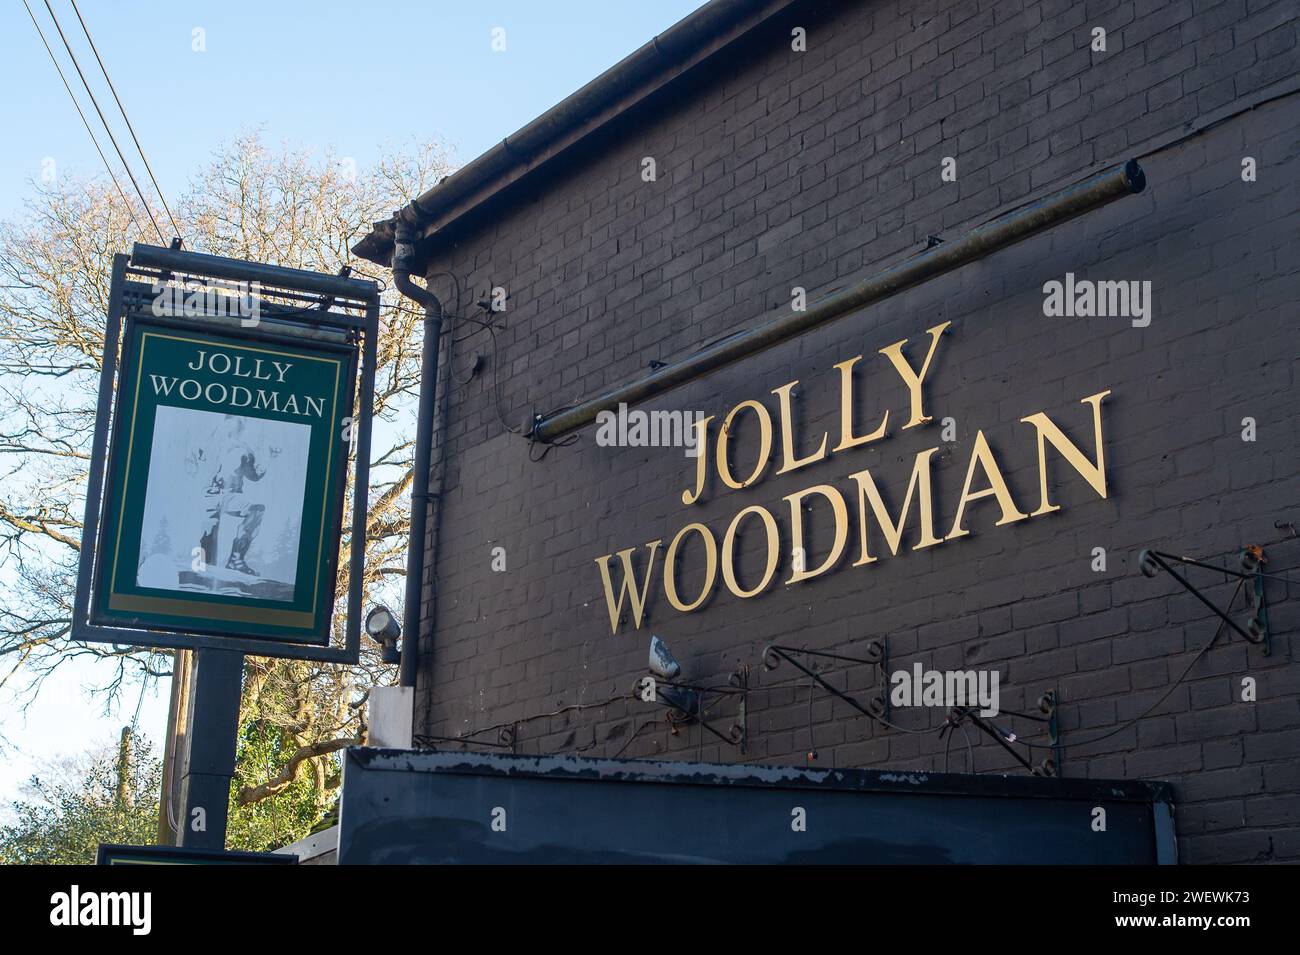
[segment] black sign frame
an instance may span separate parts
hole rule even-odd
[[[104,530],[110,523],[107,474],[114,461],[119,418],[116,396],[124,364],[123,348],[136,321],[255,342],[292,340],[297,349],[310,349],[314,335],[322,352],[350,352],[346,394],[359,408],[352,434],[351,540],[364,540],[368,503],[370,443],[380,301],[378,284],[374,282],[136,244],[130,256],[119,254],[114,260],[86,502],[79,570],[70,633],[72,640],[175,649],[225,649],[253,655],[353,664],[359,660],[364,548],[351,548],[343,642],[330,644],[334,628],[333,605],[339,595],[332,590],[314,634],[280,638],[252,637],[216,626],[175,629],[140,620],[106,620],[96,608]],[[313,303],[307,308],[260,300],[260,322],[250,329],[214,316],[181,317],[150,311],[160,285],[174,281],[178,272],[191,281],[218,288],[231,281],[259,284],[259,294]],[[328,533],[329,567],[336,569],[342,530],[344,476]],[[346,469],[347,446],[343,446],[340,467]]]

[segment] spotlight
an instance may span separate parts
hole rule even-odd
[[[699,718],[702,701],[699,692],[693,688],[668,684],[657,687],[654,697],[654,701],[679,712],[687,719]],[[649,671],[662,680],[669,681],[681,675],[681,667],[665,643],[656,635],[652,635],[648,655]]]
[[[681,674],[680,664],[676,661],[666,644],[655,634],[651,639],[649,651],[649,670],[661,679],[670,680],[675,678]]]
[[[398,649],[398,640],[401,634],[401,628],[395,616],[385,606],[377,605],[366,615],[365,628],[370,637],[382,647],[382,660],[386,663],[400,663],[400,653]]]

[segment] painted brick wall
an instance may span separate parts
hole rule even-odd
[[[1300,226],[1300,98],[1288,94],[1300,69],[1295,6],[1284,2],[1046,2],[805,4],[557,168],[434,246],[430,281],[451,305],[450,270],[467,290],[461,312],[494,285],[509,291],[498,348],[472,323],[459,325],[443,439],[448,460],[437,532],[437,614],[424,628],[416,733],[499,742],[495,725],[517,721],[516,750],[802,764],[815,748],[816,765],[966,771],[967,741],[879,727],[799,680],[788,666],[764,673],[759,656],[769,642],[856,654],[870,638],[886,637],[894,668],[997,668],[1004,709],[1031,709],[1043,689],[1059,689],[1066,745],[1116,730],[1162,697],[1216,630],[1210,614],[1170,579],[1137,574],[1137,553],[1147,546],[1231,561],[1241,544],[1284,538],[1275,521],[1300,522],[1296,407]],[[724,414],[734,405],[798,378],[802,452],[839,423],[835,363],[865,352],[860,392],[870,420],[890,408],[890,438],[733,491],[714,485],[700,505],[681,505],[694,463],[676,449],[598,447],[592,427],[542,459],[503,424],[578,401],[788,308],[794,285],[815,298],[1015,205],[1134,155],[1148,172],[1149,190],[662,397],[647,407]],[[1082,397],[1109,388],[1104,414],[1110,497],[1102,501],[1064,465],[1054,468],[1057,513],[998,528],[991,500],[970,506],[967,538],[855,568],[856,533],[836,571],[787,588],[788,556],[765,594],[741,601],[720,585],[702,610],[682,615],[657,596],[640,631],[628,623],[612,636],[595,558],[705,522],[718,538],[743,506],[766,505],[789,536],[783,495],[825,481],[853,500],[849,473],[869,467],[896,508],[916,452],[936,445],[936,526],[948,529],[977,429],[984,429],[1023,512],[1038,506],[1034,432],[1018,418],[1043,410],[1086,450],[1092,425]],[[1300,860],[1300,672],[1295,663],[1296,585],[1269,582],[1272,654],[1222,636],[1151,716],[1064,756],[1065,776],[1168,779],[1176,785],[1181,859],[1192,862]],[[624,699],[643,673],[650,633],[663,635],[693,681],[722,683],[735,667],[752,666],[745,755],[692,727],[670,732],[660,707]],[[1044,318],[1042,285],[1065,274],[1153,282],[1154,321],[1142,330],[1121,319]],[[923,349],[926,327],[952,321],[926,385],[931,426],[899,431],[907,395],[876,350],[905,337]],[[977,772],[1023,772],[996,744],[971,733]],[[1300,540],[1269,547],[1270,570],[1300,578]],[[864,695],[879,681],[869,666],[850,666],[828,678]],[[940,709],[895,711],[900,727],[935,730],[944,718]],[[743,575],[761,572],[760,535],[743,537]],[[808,52],[789,51],[790,25],[808,28]],[[681,567],[690,590],[701,577],[697,551]],[[461,385],[475,351],[488,358],[485,371]],[[1089,50],[1093,26],[1108,30],[1108,52]],[[826,524],[812,514],[814,549],[828,546]],[[1241,181],[1242,157],[1258,159],[1258,182]],[[957,182],[939,180],[943,156],[957,158]],[[1245,676],[1258,681],[1258,702],[1239,702]],[[941,418],[956,419],[956,441],[940,440]],[[657,160],[658,181],[640,179],[645,156]],[[1257,441],[1241,440],[1242,418],[1257,420]],[[1232,590],[1209,576],[1210,594],[1225,603]],[[505,548],[507,571],[492,571],[492,548]],[[1107,549],[1106,572],[1090,568],[1095,547]]]

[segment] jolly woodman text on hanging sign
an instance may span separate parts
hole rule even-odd
[[[885,552],[897,557],[906,535],[915,551],[967,536],[967,507],[973,502],[991,497],[999,510],[998,527],[1057,511],[1048,490],[1048,445],[1104,500],[1107,490],[1101,407],[1109,389],[1079,399],[1092,413],[1094,448],[1091,459],[1042,411],[1019,419],[1036,435],[1039,488],[1037,507],[1026,513],[1015,501],[983,431],[977,431],[969,454],[963,487],[950,523],[936,525],[931,469],[937,446],[916,453],[896,517],[890,513],[870,468],[851,473],[854,520],[850,521],[850,500],[832,484],[815,484],[782,498],[788,508],[790,545],[788,586],[817,578],[839,565],[853,537],[854,568],[875,563]],[[701,608],[715,589],[718,577],[734,596],[751,599],[770,587],[784,558],[776,516],[763,504],[751,504],[735,514],[719,540],[708,526],[695,521],[682,526],[661,553],[663,538],[596,558],[613,633],[623,619],[640,628],[653,581],[659,580],[668,603],[680,613]],[[796,380],[773,389],[780,423],[780,448],[775,447],[773,414],[765,403],[751,398],[735,405],[717,428],[712,415],[696,422],[697,447],[693,478],[680,497],[687,508],[698,503],[713,473],[729,490],[749,489],[761,481],[776,457],[778,475],[794,472],[832,456],[868,446],[888,436],[889,410],[870,420],[859,410],[854,383],[866,356],[858,355],[836,364],[840,392],[838,433],[823,432],[811,452],[799,457],[792,413]],[[926,353],[918,365],[905,354],[907,339],[880,349],[878,362],[901,381],[908,395],[907,419],[901,430],[917,428],[933,421],[925,406],[926,382],[949,322],[927,329]],[[738,536],[746,522],[756,522],[764,530],[766,562],[760,578],[746,587],[737,577]],[[835,521],[831,548],[816,566],[807,566],[804,509],[811,506],[828,508]],[[736,421],[751,416],[759,426],[757,448],[745,452],[752,465],[737,470],[731,445]],[[679,580],[678,555],[693,537],[704,552],[704,577],[690,582]]]

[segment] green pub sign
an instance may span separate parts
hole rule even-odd
[[[356,368],[354,347],[329,341],[247,331],[215,332],[207,325],[136,317],[126,326],[105,491],[105,503],[90,617],[93,624],[197,634],[233,635],[317,645],[329,644]]]

